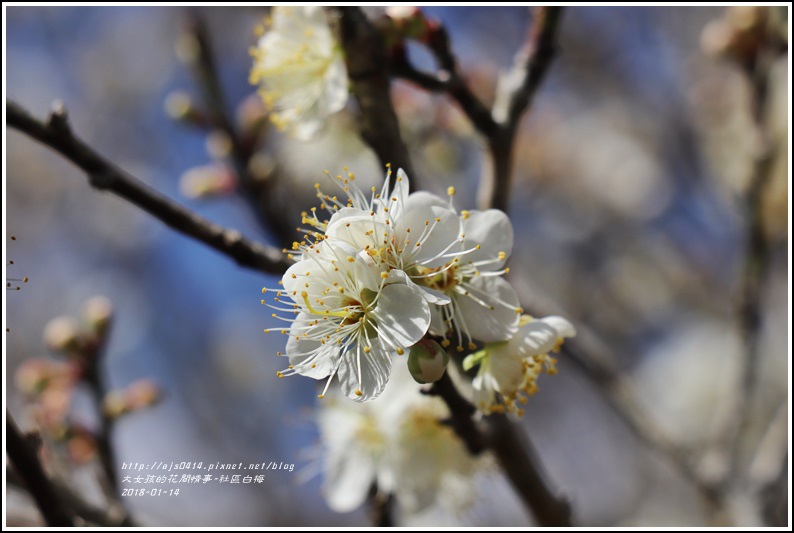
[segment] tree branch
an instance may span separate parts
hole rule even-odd
[[[557,33],[563,12],[563,7],[536,7],[533,26],[526,46],[516,59],[516,63],[512,71],[507,75],[509,90],[497,96],[493,111],[493,115],[500,127],[487,137],[492,159],[491,173],[483,175],[478,193],[478,204],[481,209],[494,208],[507,212],[509,204],[515,135],[521,118],[529,107],[556,54]]]
[[[374,151],[383,165],[390,164],[395,168],[402,168],[411,179],[411,183],[421,181],[415,174],[407,149],[401,137],[398,120],[392,104],[390,92],[390,73],[388,57],[381,37],[360,7],[349,6],[331,8],[341,15],[335,22],[338,38],[345,52],[345,60],[353,94],[358,102],[361,113],[360,123],[362,137]]]
[[[248,202],[263,228],[271,230],[282,246],[286,246],[294,240],[295,232],[294,220],[284,214],[284,206],[279,196],[275,193],[277,173],[273,172],[265,176],[256,175],[251,168],[251,160],[255,153],[257,140],[262,138],[267,128],[262,127],[257,138],[246,138],[232,120],[229,113],[219,75],[210,33],[199,8],[188,8],[185,13],[183,30],[188,38],[195,42],[196,55],[190,57],[190,65],[210,116],[210,126],[217,128],[227,136],[231,144],[230,162],[238,178],[244,197]]]
[[[487,138],[497,133],[499,126],[493,118],[490,109],[475,96],[464,81],[461,75],[457,60],[452,51],[447,31],[444,27],[440,25],[433,30],[427,43],[441,69],[437,74],[430,74],[418,70],[410,63],[403,47],[397,50],[393,57],[392,72],[395,76],[403,78],[433,92],[445,92],[456,101],[464,113],[479,132]]]
[[[385,527],[395,527],[394,509],[396,501],[394,494],[390,493],[379,493],[377,482],[373,482],[370,488],[368,499],[371,518],[374,527],[382,528]]]
[[[572,525],[571,509],[568,500],[554,489],[538,455],[527,436],[504,414],[492,414],[485,418],[488,425],[488,443],[508,478],[525,503],[530,507],[539,525],[546,527],[566,527]]]
[[[177,231],[200,241],[235,260],[241,266],[272,274],[281,274],[290,266],[279,249],[259,244],[244,237],[237,231],[224,228],[205,219],[172,201],[106,159],[72,133],[65,109],[57,104],[46,123],[37,120],[18,104],[6,101],[6,124],[22,132],[59,153],[86,173],[92,186],[97,189],[109,191],[137,206]]]
[[[511,90],[499,96],[492,111],[474,95],[462,78],[457,60],[453,54],[446,29],[439,25],[428,32],[427,44],[439,65],[439,72],[431,74],[416,69],[408,59],[404,48],[398,48],[394,55],[392,69],[394,75],[412,82],[430,91],[446,93],[455,100],[477,130],[485,139],[489,148],[491,159],[491,172],[483,176],[478,194],[478,204],[481,209],[495,208],[507,211],[511,181],[513,149],[515,133],[523,113],[528,109],[556,54],[557,48],[557,34],[563,11],[563,7],[537,7],[526,47],[518,54],[513,71],[509,74]]]
[[[433,383],[425,393],[441,397],[448,406],[450,413],[449,424],[461,439],[472,455],[478,455],[484,451],[488,444],[485,437],[472,418],[476,411],[475,407],[459,393],[448,374],[444,373],[440,380]]]
[[[554,490],[538,456],[528,439],[520,434],[510,419],[505,415],[496,414],[485,417],[487,432],[483,432],[472,418],[476,411],[475,407],[458,392],[450,377],[445,373],[441,380],[433,383],[426,393],[441,397],[448,406],[450,413],[449,423],[473,455],[478,455],[488,448],[494,453],[507,477],[527,507],[533,514],[540,525],[546,527],[571,526],[571,511],[567,500]]]
[[[765,120],[768,102],[768,79],[772,61],[778,55],[770,56],[762,53],[747,69],[752,91],[751,111],[761,142],[752,170],[748,187],[744,199],[745,215],[747,219],[747,231],[745,239],[745,260],[738,311],[738,318],[744,349],[742,360],[740,390],[735,396],[736,404],[736,416],[732,418],[732,425],[726,430],[725,441],[729,456],[728,469],[725,482],[728,486],[738,481],[741,437],[750,422],[752,404],[757,386],[760,353],[761,315],[762,298],[770,257],[769,247],[764,229],[763,212],[763,196],[771,177],[772,164],[774,160],[774,149],[768,136]]]
[[[36,453],[30,446],[15,423],[10,413],[6,410],[6,452],[17,473],[24,483],[25,488],[29,491],[48,526],[63,527],[75,525],[75,515],[62,500],[57,490],[45,473]]]

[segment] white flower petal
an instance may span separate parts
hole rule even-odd
[[[455,294],[455,301],[469,334],[474,338],[483,342],[496,342],[508,339],[515,333],[520,316],[517,312],[519,305],[517,296],[511,285],[501,277],[491,277],[478,276],[473,278],[467,283],[462,284],[463,288],[467,290],[474,296],[488,304],[494,305],[492,310],[467,295]]]
[[[417,191],[409,195],[405,202],[405,209],[407,210],[411,209],[437,207],[449,208],[448,201],[434,194],[424,191]]]
[[[396,228],[395,235],[399,248],[403,250],[403,261],[408,263],[417,262],[426,267],[431,268],[442,266],[452,259],[441,255],[447,252],[454,252],[460,250],[460,245],[449,246],[459,239],[460,226],[458,216],[449,208],[427,205],[407,209],[400,219],[396,221]]]
[[[429,332],[434,335],[443,337],[445,336],[449,328],[443,317],[443,315],[440,307],[435,305],[430,305],[431,321]]]
[[[466,256],[466,260],[476,261],[498,259],[500,252],[504,253],[505,259],[511,255],[514,236],[512,224],[506,214],[499,210],[491,209],[484,211],[471,211],[468,218],[463,223],[465,236],[464,247],[470,248],[480,244],[480,249],[472,252]],[[494,271],[502,268],[506,260],[499,260],[479,268],[484,271]]]
[[[332,460],[327,460],[325,472],[325,480],[322,491],[330,508],[339,513],[349,512],[357,508],[365,501],[375,475],[375,468],[374,459],[366,453],[355,453],[350,448],[341,453],[337,453]]]
[[[570,338],[575,336],[576,332],[575,328],[571,322],[564,318],[559,316],[550,316],[537,320],[543,322],[549,325],[555,329],[558,337],[561,338]]]
[[[376,308],[371,313],[378,327],[387,338],[387,342],[394,344],[398,347],[406,348],[411,346],[424,336],[430,324],[430,312],[422,292],[408,286],[399,284],[392,284],[384,287],[380,295]]]
[[[344,361],[340,366],[337,374],[343,392],[347,397],[359,402],[371,400],[378,397],[383,391],[390,377],[392,362],[390,353],[381,349],[378,343],[373,343],[370,353],[364,352],[363,347],[352,348],[343,355]],[[361,374],[359,379],[359,360]]]
[[[339,356],[333,346],[323,345],[318,341],[303,338],[295,339],[298,335],[303,333],[313,319],[307,313],[300,313],[290,328],[290,335],[285,348],[287,354],[295,372],[314,379],[324,379],[332,373]]]
[[[352,215],[343,217],[329,225],[326,230],[326,237],[332,239],[346,243],[356,249],[356,253],[369,247],[378,250],[387,245],[387,237],[384,236],[389,234],[389,230],[386,224],[377,220],[368,214],[361,216],[354,216]]]
[[[551,350],[555,345],[558,338],[558,334],[555,328],[542,320],[534,320],[521,327],[516,335],[509,344],[521,350],[523,356],[527,357],[538,354],[544,354]]]
[[[395,181],[393,190],[389,197],[385,199],[386,206],[390,209],[394,220],[398,220],[404,212],[406,208],[407,200],[409,196],[409,192],[410,184],[409,179],[405,172],[400,168],[397,173],[397,177]]]

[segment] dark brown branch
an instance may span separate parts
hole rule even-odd
[[[266,273],[277,274],[283,273],[289,265],[279,249],[259,244],[244,237],[237,231],[224,228],[205,219],[170,200],[102,156],[72,133],[65,110],[62,106],[56,106],[46,123],[37,120],[18,104],[7,100],[6,107],[6,124],[22,132],[58,152],[86,173],[92,186],[97,189],[109,191],[139,207],[175,230],[200,241],[235,260],[239,265]]]
[[[732,419],[733,423],[726,432],[725,439],[729,455],[729,469],[726,479],[726,485],[736,482],[739,475],[740,441],[750,421],[752,406],[758,381],[758,372],[760,353],[761,315],[762,298],[770,257],[769,245],[765,234],[763,216],[763,195],[771,178],[774,150],[768,135],[766,120],[769,75],[772,63],[778,54],[759,53],[758,57],[746,68],[751,87],[751,111],[761,142],[752,170],[748,187],[744,199],[745,214],[747,221],[747,231],[745,239],[745,260],[738,311],[738,317],[744,348],[742,361],[740,390],[736,395],[736,416]]]
[[[459,106],[485,140],[489,148],[491,160],[491,169],[489,174],[483,176],[478,194],[478,201],[480,209],[497,208],[507,212],[511,179],[514,138],[520,119],[529,107],[555,56],[557,34],[563,11],[563,7],[540,7],[535,10],[534,22],[526,46],[516,59],[514,70],[511,74],[521,76],[512,92],[502,95],[492,111],[473,94],[461,75],[457,60],[452,51],[447,32],[442,25],[429,30],[427,44],[439,65],[439,72],[432,74],[420,71],[411,64],[403,48],[398,48],[394,53],[392,71],[394,75],[412,82],[430,91],[447,93]]]
[[[447,32],[442,25],[432,31],[428,45],[440,66],[441,70],[438,74],[430,74],[417,70],[409,61],[403,47],[395,52],[393,61],[392,70],[394,75],[405,79],[433,92],[445,92],[454,99],[478,131],[487,138],[496,134],[499,126],[494,120],[488,107],[475,96],[463,79],[456,59],[452,51]]]
[[[521,433],[514,423],[505,414],[494,414],[487,417],[489,445],[506,475],[525,503],[529,505],[539,525],[546,527],[563,527],[572,525],[571,508],[566,498],[551,488],[548,474],[544,471],[540,458],[526,435]]]
[[[16,425],[10,413],[6,411],[6,451],[12,465],[33,498],[45,521],[48,526],[64,527],[75,525],[75,515],[65,504],[56,488],[45,473],[36,452],[29,444]]]
[[[106,383],[101,374],[101,365],[104,360],[106,342],[112,323],[112,319],[95,338],[86,346],[82,356],[84,367],[83,380],[88,386],[91,391],[99,420],[99,427],[95,434],[99,460],[107,482],[106,490],[108,498],[117,508],[119,514],[121,515],[117,521],[119,526],[134,526],[133,521],[123,502],[120,498],[121,493],[116,468],[117,463],[114,449],[111,441],[115,423],[115,419],[107,414],[102,403],[108,391]]]
[[[119,518],[113,515],[106,510],[94,506],[86,501],[66,487],[55,481],[51,482],[67,507],[78,517],[92,524],[107,527],[124,527],[135,526],[135,524],[123,518]],[[15,487],[21,490],[27,490],[23,480],[12,468],[6,469],[6,479],[9,487]]]
[[[194,40],[197,52],[190,63],[198,86],[202,93],[204,103],[211,117],[210,124],[223,132],[229,139],[231,146],[230,162],[239,180],[243,194],[263,228],[270,229],[283,247],[294,241],[296,220],[284,215],[284,206],[279,195],[274,194],[277,180],[275,172],[265,177],[256,175],[251,169],[251,160],[254,155],[256,142],[263,137],[266,128],[262,128],[255,138],[246,138],[235,125],[230,116],[221,84],[210,33],[205,21],[198,8],[190,8],[185,12],[184,29],[188,38]]]
[[[510,76],[519,75],[523,77],[510,94],[499,95],[494,107],[494,115],[500,127],[487,138],[491,154],[491,172],[483,176],[478,193],[478,204],[481,209],[494,208],[508,211],[513,161],[513,154],[515,135],[521,118],[528,109],[556,54],[557,44],[557,33],[564,7],[537,7],[535,11],[533,26],[526,47],[516,60],[516,65]]]
[[[368,499],[370,506],[370,512],[372,523],[374,527],[392,527],[396,526],[394,517],[395,497],[392,493],[383,494],[378,491],[377,483],[373,482],[369,492]]]
[[[431,385],[426,394],[439,396],[446,402],[450,412],[450,419],[447,421],[464,443],[471,454],[478,455],[487,447],[486,439],[472,418],[476,411],[473,405],[460,395],[450,377],[445,373],[440,380]]]
[[[761,496],[762,514],[767,525],[773,527],[786,527],[788,524],[788,506],[790,505],[788,480],[789,478],[789,464],[787,455],[781,465],[780,469],[776,478],[761,491]]]
[[[401,137],[398,120],[392,104],[390,89],[390,76],[389,59],[380,35],[360,7],[349,6],[332,8],[340,15],[335,22],[338,38],[345,52],[345,60],[353,94],[357,100],[361,113],[360,119],[361,135],[373,150],[383,165],[391,164],[394,169],[402,168],[411,179],[412,184],[420,179],[416,178],[407,149]]]
[[[537,91],[545,77],[550,66],[557,52],[557,34],[564,7],[540,7],[535,9],[535,18],[526,49],[519,60],[524,63],[524,79],[510,96],[506,122],[507,127],[515,128],[525,110],[529,108]]]
[[[528,439],[521,435],[511,420],[505,415],[496,414],[485,417],[488,433],[484,433],[472,418],[476,411],[473,405],[460,395],[449,376],[445,373],[441,380],[432,384],[427,393],[441,397],[448,406],[450,413],[449,423],[472,454],[476,455],[489,448],[493,452],[513,486],[539,524],[545,527],[566,526],[572,525],[570,507],[566,499],[554,490],[537,454]]]

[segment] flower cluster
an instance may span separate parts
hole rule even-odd
[[[450,426],[443,422],[449,417],[448,408],[441,398],[420,394],[419,385],[413,382],[405,365],[394,369],[394,374],[382,396],[363,405],[353,404],[331,390],[326,401],[320,403],[317,413],[318,426],[325,453],[322,460],[324,475],[323,494],[332,510],[339,512],[349,512],[363,504],[373,486],[382,495],[394,494],[402,512],[408,514],[418,513],[437,505],[449,511],[463,510],[475,500],[475,476],[489,465],[489,455],[472,456]]]
[[[348,100],[348,78],[341,49],[335,41],[322,8],[318,6],[279,6],[273,8],[271,15],[260,29],[263,34],[255,48],[251,51],[254,61],[250,76],[250,83],[260,86],[260,95],[269,109],[271,121],[279,128],[288,131],[298,139],[305,140],[312,138],[321,128],[328,116],[342,109]]]
[[[379,397],[389,379],[394,355],[402,355],[418,343],[412,367],[424,376],[414,376],[420,383],[442,375],[428,365],[446,363],[446,359],[428,353],[427,334],[441,338],[441,348],[455,347],[458,352],[476,349],[479,343],[520,343],[525,334],[518,329],[522,313],[515,291],[502,276],[507,270],[504,265],[512,250],[513,228],[507,216],[499,210],[457,211],[453,204],[454,188],[449,187],[447,199],[423,191],[410,194],[408,176],[400,169],[394,180],[390,168],[382,188],[364,192],[356,185],[353,173],[326,177],[339,194],[326,194],[319,183],[315,184],[321,205],[302,215],[304,240],[293,243],[291,256],[296,262],[284,275],[271,306],[288,316],[272,315],[290,323],[281,332],[289,336],[285,355],[289,357],[289,367],[278,376],[297,374],[328,380],[321,398],[336,375],[346,396],[361,402]],[[509,388],[496,385],[503,377],[490,369],[501,364],[492,348],[485,354],[469,360],[471,367],[479,363],[484,377],[478,395],[510,395]],[[537,342],[521,354],[536,355],[553,348],[559,339],[573,334],[572,328],[563,318],[537,322],[552,325],[545,331],[554,337],[548,342]],[[519,367],[520,376],[529,375],[529,367]],[[493,398],[480,402],[485,408],[493,404]]]

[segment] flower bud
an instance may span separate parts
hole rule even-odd
[[[131,384],[126,390],[125,394],[127,403],[130,410],[136,410],[151,406],[160,400],[162,393],[160,387],[153,381],[149,379],[140,379]]]
[[[46,386],[53,376],[52,362],[48,360],[39,358],[25,360],[19,367],[15,375],[15,379],[17,387],[22,393],[33,396],[39,394]]]
[[[113,315],[113,309],[112,302],[107,298],[103,296],[95,296],[88,300],[84,306],[83,314],[87,322],[93,331],[98,335],[103,335],[107,330]]]
[[[78,426],[72,426],[69,431],[67,438],[66,448],[68,458],[73,462],[77,464],[84,464],[91,460],[95,455],[97,451],[97,446],[95,437],[86,429]]]
[[[215,164],[194,167],[185,172],[180,179],[179,185],[181,193],[185,196],[192,199],[198,199],[224,195],[234,190],[236,183],[236,178],[230,170],[222,165]]]
[[[426,338],[421,340],[411,348],[408,359],[408,368],[412,376],[417,383],[424,384],[438,381],[443,375],[449,360],[448,354],[436,341]]]
[[[125,396],[124,391],[120,390],[112,390],[106,394],[102,402],[102,408],[106,416],[112,419],[118,418],[128,410],[127,403]]]
[[[46,345],[55,352],[70,352],[79,349],[80,339],[79,326],[77,322],[74,318],[67,316],[61,316],[50,321],[45,327],[43,337]]]

